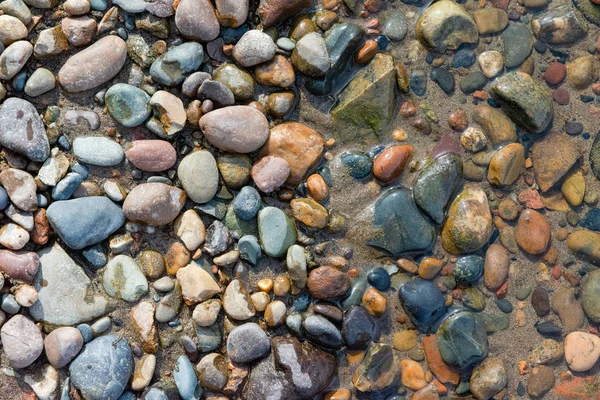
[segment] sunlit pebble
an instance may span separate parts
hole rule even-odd
[[[392,134],[393,138],[397,141],[405,141],[407,138],[406,132],[402,129],[396,129],[398,130],[394,130]]]

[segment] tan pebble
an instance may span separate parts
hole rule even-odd
[[[443,261],[430,257],[425,257],[421,262],[419,266],[419,276],[423,279],[433,279],[440,271],[444,265]]]
[[[417,272],[418,268],[417,264],[407,259],[398,259],[397,262],[398,267],[405,271],[413,274]]]
[[[284,296],[290,291],[291,285],[290,279],[285,276],[281,275],[275,279],[273,287],[273,291],[275,295],[280,297]]]
[[[564,344],[564,353],[566,362],[571,370],[577,372],[583,372],[592,368],[596,363],[600,355],[600,337],[584,332],[572,332],[565,337]]]
[[[250,297],[254,306],[254,307],[258,312],[262,312],[266,310],[266,308],[270,301],[269,295],[267,293],[263,292],[255,292],[257,293],[253,293]]]
[[[416,391],[421,389],[428,385],[425,379],[425,372],[419,362],[407,359],[400,362],[401,370],[401,380],[403,385],[408,388]]]
[[[318,174],[313,174],[307,178],[307,188],[310,195],[313,199],[319,202],[325,200],[329,195],[329,189],[322,176]]]
[[[403,351],[407,351],[413,349],[417,344],[417,332],[414,330],[408,330],[395,333],[393,337],[393,346],[396,350]]]
[[[282,301],[276,300],[267,305],[264,313],[264,317],[265,321],[269,327],[273,328],[281,325],[285,322],[286,314],[286,306]]]
[[[260,291],[268,293],[273,287],[275,282],[271,279],[267,278],[263,279],[262,279],[257,282],[257,287],[258,287]]]
[[[374,288],[369,288],[364,294],[362,298],[363,304],[370,314],[378,318],[382,317],[385,313],[387,308],[387,301],[385,297],[378,291]]]
[[[351,392],[346,389],[336,389],[338,390],[327,391],[324,397],[324,400],[350,400],[351,396]]]

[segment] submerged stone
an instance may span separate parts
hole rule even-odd
[[[438,288],[432,281],[420,279],[416,279],[405,283],[399,288],[399,298],[406,313],[416,327],[423,333],[429,333],[434,325],[446,312],[446,306],[444,297]]]
[[[368,240],[369,245],[388,252],[397,257],[404,252],[419,252],[424,251],[431,247],[435,241],[436,235],[434,228],[418,210],[410,190],[406,188],[394,188],[382,194],[375,204],[374,209],[373,224],[376,231],[372,239]]]
[[[486,331],[474,314],[468,311],[460,311],[445,319],[440,326],[438,330],[438,344],[442,358],[448,365],[456,367],[463,371],[467,371],[472,369],[476,365],[487,357],[488,353],[488,343]]]

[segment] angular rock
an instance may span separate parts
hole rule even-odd
[[[555,132],[552,132],[534,143],[531,150],[531,156],[533,164],[533,169],[536,181],[543,193],[547,191],[563,178],[579,158],[581,156],[578,149],[566,135],[562,135]],[[592,152],[590,155],[590,162],[593,172],[595,169],[594,159],[592,155],[597,142],[597,138],[592,146]]]
[[[352,378],[353,385],[361,392],[375,392],[389,387],[394,381],[399,372],[399,363],[392,347],[386,344],[374,343],[370,346],[364,358]]]
[[[429,49],[434,49],[438,51],[443,51],[447,49],[456,49],[463,43],[475,43],[478,39],[478,31],[475,22],[468,12],[459,4],[448,0],[444,0],[432,4],[421,14],[416,23],[416,35],[422,45]]]
[[[118,298],[130,302],[135,302],[148,291],[148,283],[139,266],[133,258],[125,255],[118,255],[111,260],[103,271],[102,274],[104,291],[110,296]]]

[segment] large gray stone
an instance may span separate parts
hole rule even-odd
[[[28,101],[16,97],[12,97],[5,100],[0,111],[0,144],[9,149],[26,156],[33,161],[40,162],[44,161],[50,154],[50,150],[49,143],[43,123],[35,107]]]
[[[94,294],[90,280],[85,273],[57,243],[53,246],[43,249],[38,253],[40,257],[40,265],[33,284],[38,293],[39,300],[29,308],[30,314],[36,321],[42,321],[50,325],[65,326],[71,326],[83,322],[89,321],[104,314],[107,309],[107,300],[102,296]]]

